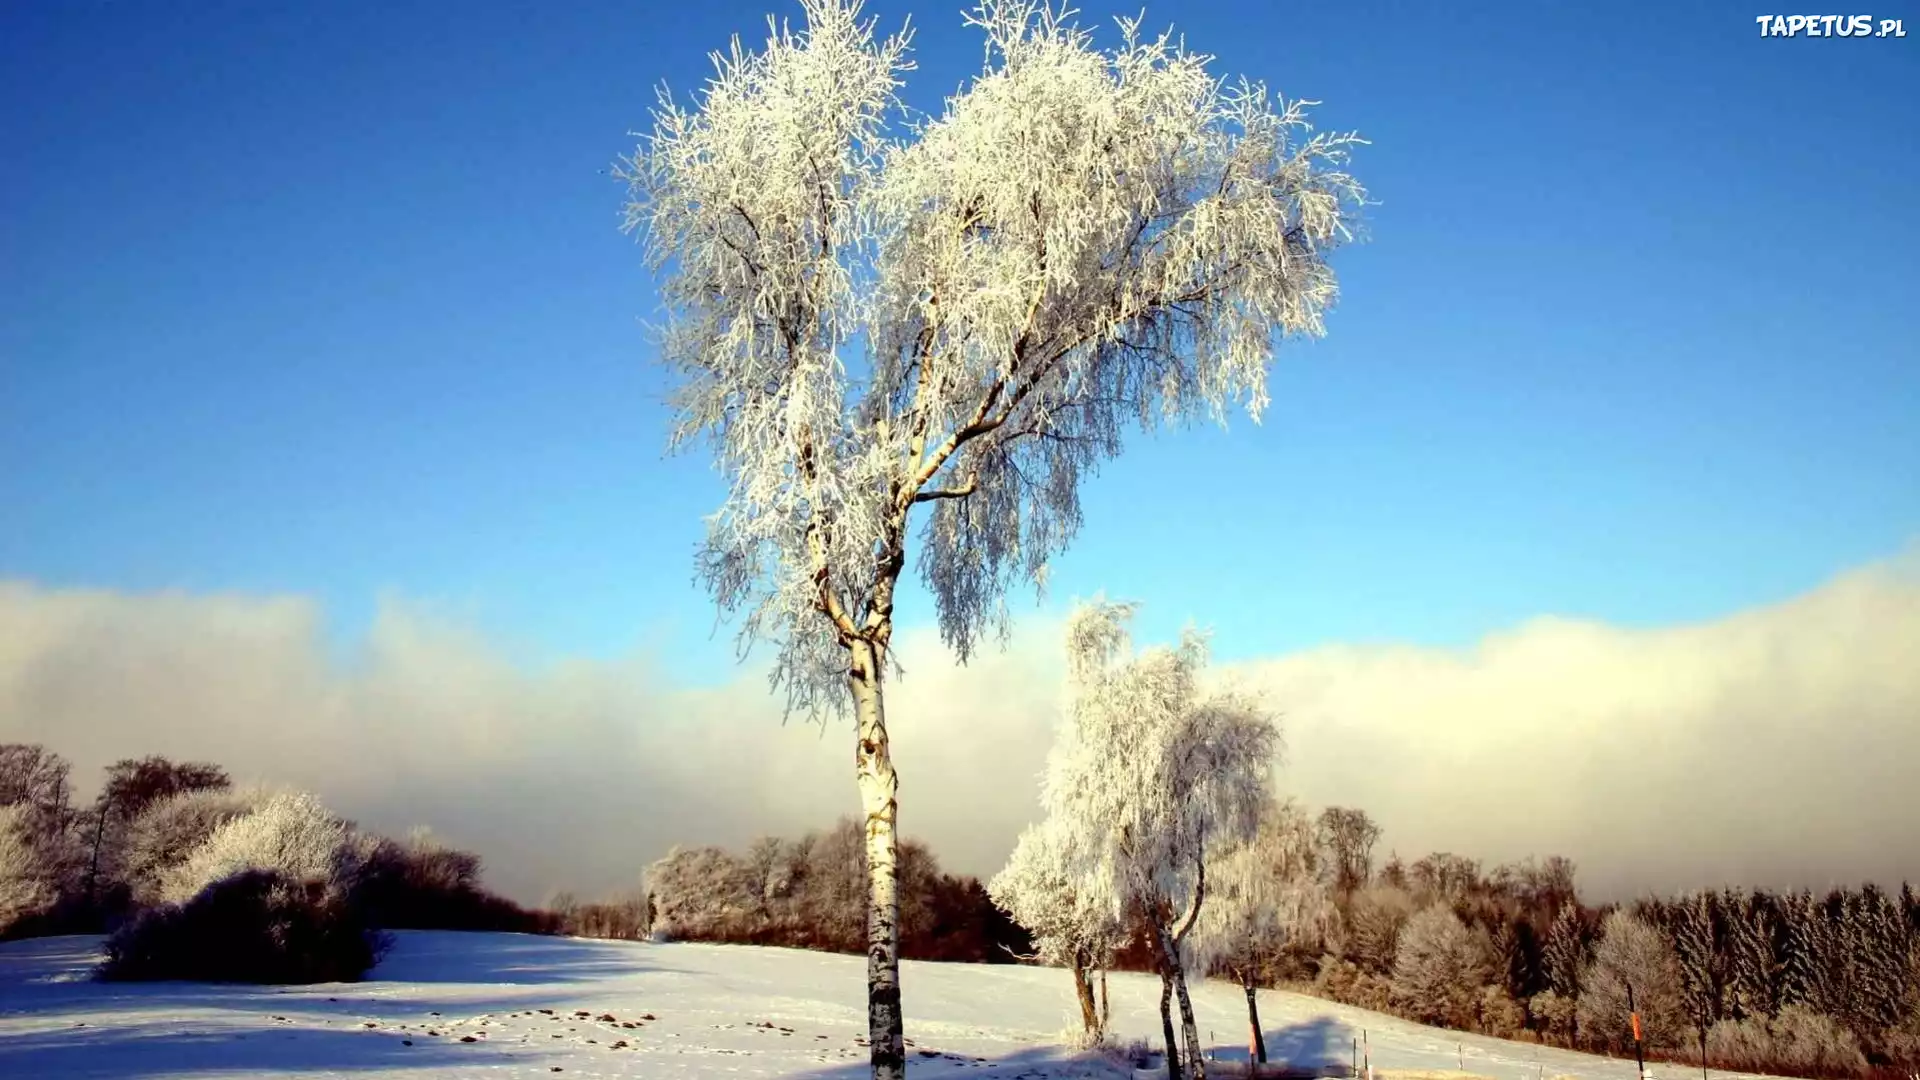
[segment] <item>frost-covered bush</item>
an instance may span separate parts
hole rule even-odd
[[[1489,958],[1482,941],[1445,904],[1435,903],[1412,916],[1400,934],[1393,969],[1393,1000],[1407,1016],[1426,1022],[1465,1027],[1476,1019],[1479,991],[1490,975]]]
[[[762,893],[747,866],[720,847],[683,848],[676,846],[664,857],[649,866],[645,873],[646,890],[653,906],[652,935],[669,940],[709,940],[740,936],[762,903]]]
[[[303,880],[270,869],[244,869],[214,882],[182,904],[164,904],[144,911],[109,938],[101,978],[125,980],[187,979],[209,981],[261,983],[304,983],[358,980],[377,960],[385,941],[367,926],[347,897],[314,880]]]
[[[258,789],[235,790],[224,789],[191,791],[160,800],[134,818],[127,831],[125,875],[135,901],[153,904],[161,899],[162,879],[182,864],[222,826],[259,808],[270,798],[269,793]]]
[[[1707,1056],[1717,1067],[1746,1071],[1784,1072],[1802,1076],[1848,1076],[1865,1072],[1868,1062],[1856,1037],[1831,1017],[1797,1005],[1788,1005],[1769,1021],[1757,1018],[1738,1021],[1720,1021],[1707,1034]]]
[[[1573,1041],[1576,1010],[1576,1000],[1562,995],[1550,989],[1532,997],[1529,1006],[1536,1029],[1548,1038],[1569,1044]]]
[[[164,903],[184,903],[214,883],[244,871],[267,870],[303,885],[316,884],[343,895],[350,886],[364,853],[353,841],[349,826],[310,795],[296,792],[273,795],[251,812],[234,818],[219,827],[183,861],[159,874],[158,899]]]
[[[110,937],[102,977],[118,979],[187,979],[256,982],[307,982],[358,979],[374,961],[379,939],[368,922],[365,907],[355,895],[372,841],[360,836],[310,795],[289,792],[269,796],[246,809],[213,793],[169,801],[170,814],[152,834],[153,854],[165,857],[151,873],[153,904]],[[226,818],[180,859],[176,847],[210,821]]]
[[[0,936],[21,921],[48,911],[57,900],[57,890],[37,856],[27,822],[29,808],[22,804],[0,806]]]
[[[1525,1028],[1526,1010],[1509,993],[1505,987],[1497,985],[1488,985],[1480,988],[1477,1003],[1477,1025],[1480,1031],[1501,1038],[1514,1038]]]
[[[1376,1011],[1386,1012],[1392,1008],[1392,982],[1385,977],[1363,970],[1351,962],[1329,954],[1322,957],[1314,982],[1316,992],[1332,1000]]]
[[[1124,1069],[1141,1070],[1148,1068],[1153,1061],[1154,1055],[1146,1040],[1137,1038],[1121,1041],[1109,1038],[1102,1047],[1106,1057],[1116,1065]]]

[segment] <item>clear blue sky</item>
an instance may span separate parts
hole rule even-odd
[[[342,641],[358,635],[382,594],[470,617],[531,660],[659,646],[695,679],[724,678],[732,651],[691,579],[691,550],[721,490],[704,457],[663,458],[662,385],[639,321],[658,310],[636,248],[616,231],[622,189],[606,174],[665,81],[685,95],[734,31],[757,42],[776,0],[693,3],[14,3],[0,22],[0,575],[49,585],[309,594],[324,602]],[[1528,616],[1556,612],[1643,626],[1705,617],[1795,594],[1840,569],[1896,551],[1920,530],[1920,5],[1906,40],[1761,40],[1751,5],[1319,4],[1248,2],[1150,6],[1148,25],[1176,24],[1219,67],[1322,102],[1320,120],[1374,139],[1355,167],[1376,194],[1371,243],[1341,258],[1345,293],[1326,342],[1282,351],[1267,424],[1144,439],[1091,483],[1086,533],[1057,569],[1054,602],[1099,588],[1145,600],[1155,635],[1190,617],[1215,626],[1227,657],[1347,640],[1459,645]],[[930,108],[978,64],[980,41],[948,4],[888,2],[869,7],[890,28],[910,9],[919,33],[910,102]],[[1099,24],[1138,5],[1083,5]],[[904,620],[931,617],[916,592]]]

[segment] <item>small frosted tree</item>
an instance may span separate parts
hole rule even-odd
[[[1158,647],[1135,654],[1126,630],[1135,606],[1098,601],[1076,609],[1068,624],[1069,722],[1050,756],[1042,800],[1079,869],[1078,884],[1117,914],[1132,911],[1143,914],[1159,961],[1162,983],[1161,1010],[1170,1077],[1179,1080],[1182,1055],[1176,1048],[1168,999],[1178,997],[1186,1063],[1196,1080],[1205,1075],[1186,977],[1186,945],[1206,900],[1208,863],[1255,836],[1262,810],[1271,800],[1271,772],[1279,740],[1274,719],[1254,700],[1237,692],[1204,693],[1199,680],[1208,658],[1204,637],[1189,630],[1177,648]]]
[[[1060,829],[1050,821],[1024,829],[1006,867],[986,885],[991,900],[1031,934],[1040,960],[1070,969],[1082,1018],[1083,1033],[1089,1044],[1098,1044],[1104,1036],[1109,1015],[1105,997],[1105,970],[1125,935],[1118,913],[1097,895],[1078,886],[1075,860]],[[1097,1001],[1092,975],[1098,971],[1101,993]]]
[[[1634,1008],[1639,1014],[1646,1045],[1669,1049],[1684,1045],[1688,1027],[1682,991],[1683,975],[1673,949],[1663,932],[1626,910],[1616,910],[1607,916],[1590,964],[1582,971],[1577,1012],[1579,1028],[1589,1040],[1617,1046],[1625,1042],[1630,1029],[1628,991],[1631,986]]]
[[[1342,170],[1355,136],[1311,131],[1301,102],[1273,101],[1259,83],[1225,83],[1169,36],[1147,39],[1127,20],[1119,47],[1103,52],[1060,11],[1030,0],[986,0],[968,17],[987,37],[985,68],[928,121],[893,129],[900,75],[910,68],[905,35],[880,40],[846,0],[804,0],[805,30],[775,28],[763,51],[716,54],[717,73],[690,111],[663,95],[651,132],[618,174],[631,185],[626,227],[644,236],[669,314],[660,357],[678,376],[674,446],[708,436],[730,491],[710,524],[700,572],[723,610],[744,613],[741,637],[779,642],[773,677],[792,709],[816,716],[852,709],[868,868],[869,1034],[876,1077],[904,1074],[898,975],[897,792],[884,700],[897,593],[917,515],[920,576],[930,589],[943,636],[964,661],[988,630],[1006,631],[1006,590],[1043,574],[1079,527],[1081,478],[1121,448],[1121,430],[1264,406],[1266,370],[1281,336],[1318,335],[1337,290],[1328,255],[1349,238],[1362,189]]]
[[[1328,885],[1317,864],[1313,823],[1292,799],[1264,806],[1255,835],[1213,861],[1208,872],[1208,897],[1189,940],[1189,964],[1203,974],[1216,964],[1225,967],[1242,984],[1249,1017],[1249,1051],[1256,1063],[1268,1061],[1258,1010],[1257,984],[1263,969],[1299,938],[1322,933],[1336,915]]]

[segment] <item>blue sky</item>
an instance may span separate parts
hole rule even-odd
[[[0,38],[0,576],[59,586],[313,595],[327,608],[336,640],[352,641],[385,596],[471,620],[530,662],[655,647],[698,682],[728,677],[732,643],[692,580],[691,552],[721,486],[701,455],[664,459],[663,386],[640,322],[658,312],[637,248],[616,230],[622,193],[607,167],[631,146],[662,79],[684,96],[734,31],[756,42],[775,3],[350,3],[298,4],[69,2],[6,6]],[[1164,636],[1189,617],[1215,627],[1226,658],[1346,641],[1457,645],[1548,612],[1643,626],[1702,619],[1792,595],[1920,536],[1920,109],[1920,6],[1906,40],[1761,40],[1749,9],[1720,5],[1193,4],[1150,6],[1148,25],[1175,24],[1217,67],[1323,103],[1317,118],[1373,139],[1354,167],[1375,194],[1370,243],[1341,257],[1344,293],[1326,341],[1281,350],[1267,422],[1143,439],[1090,483],[1086,532],[1057,568],[1051,603],[1101,589],[1146,601],[1145,632]],[[885,28],[913,12],[918,64],[907,100],[930,109],[977,67],[981,45],[952,4],[872,3]],[[909,624],[932,616],[917,590],[901,613]],[[1135,8],[1085,3],[1084,22]]]

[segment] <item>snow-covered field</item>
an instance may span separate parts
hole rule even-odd
[[[87,981],[99,939],[67,937],[0,944],[0,1078],[190,1078],[419,1076],[530,1078],[536,1076],[722,1078],[785,1077],[856,1080],[865,1075],[863,958],[749,947],[611,942],[496,934],[406,932],[367,982],[284,988],[179,983],[101,984]],[[1076,1015],[1066,974],[1035,968],[907,963],[903,972],[911,1075],[918,1079],[1031,1080],[1126,1075],[1100,1059],[1063,1051],[1054,1038]],[[1376,1068],[1435,1070],[1465,1070],[1502,1080],[1552,1080],[1557,1074],[1595,1080],[1633,1080],[1634,1064],[1437,1030],[1292,994],[1262,991],[1261,1011],[1272,1056],[1299,1064],[1348,1062],[1352,1039],[1365,1027]],[[1197,989],[1195,1007],[1202,1033],[1212,1033],[1223,1057],[1245,1058],[1245,999],[1237,987],[1211,983]],[[1158,1036],[1156,980],[1122,974],[1110,980],[1115,1025],[1124,1037]]]

